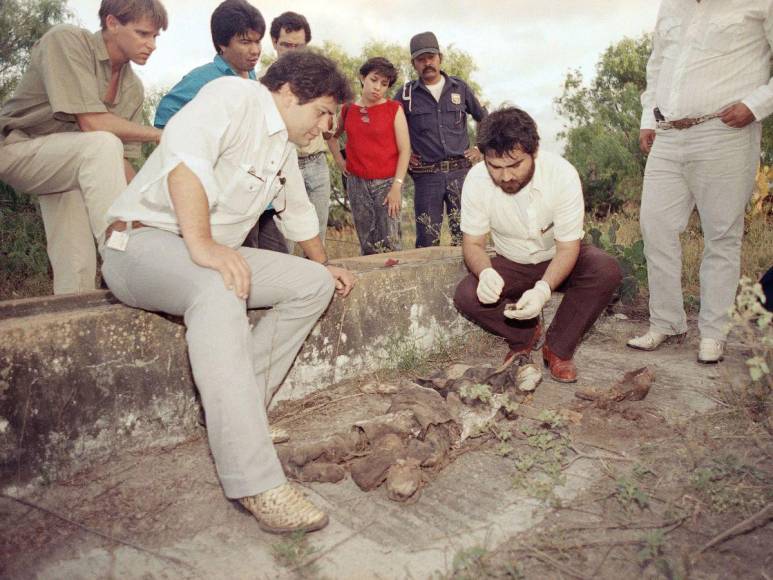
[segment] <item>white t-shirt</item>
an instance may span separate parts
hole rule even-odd
[[[507,194],[493,182],[484,163],[478,163],[467,174],[463,188],[461,204],[461,228],[464,233],[477,236],[484,235],[490,232],[497,254],[518,263],[535,264],[552,259],[555,254],[555,241],[567,242],[583,239],[584,203],[579,175],[573,166],[563,158],[551,152],[539,151],[535,161],[535,170],[532,180],[518,194]]]
[[[308,240],[319,234],[318,220],[313,206],[309,201],[298,165],[296,147],[288,141],[287,129],[268,89],[260,83],[236,77],[223,77],[207,83],[191,101],[169,120],[159,145],[136,176],[108,210],[108,223],[119,219],[140,221],[147,225],[179,234],[180,229],[167,187],[167,175],[182,161],[201,181],[208,199],[212,237],[217,242],[234,248],[239,246],[270,202],[281,216],[277,223],[284,236],[293,241]]]
[[[439,102],[446,80],[444,76],[440,75],[440,81],[432,85],[425,84],[425,86],[435,99],[438,103]]]

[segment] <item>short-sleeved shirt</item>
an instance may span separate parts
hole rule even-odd
[[[477,164],[468,173],[462,190],[461,230],[466,234],[479,236],[491,233],[495,251],[509,260],[524,264],[536,264],[552,259],[555,254],[555,242],[569,242],[584,238],[584,203],[580,179],[576,170],[568,161],[553,153],[541,150],[535,159],[535,170],[532,180],[517,194],[507,194],[493,182],[484,163]]]
[[[221,55],[217,54],[211,62],[194,69],[184,76],[160,101],[155,114],[154,126],[161,129],[165,127],[171,117],[197,95],[200,89],[210,81],[223,76],[238,76]],[[249,79],[256,80],[256,75],[254,69],[248,73]]]
[[[0,110],[0,141],[16,129],[31,137],[36,137],[59,132],[79,131],[76,115],[84,113],[110,113],[141,125],[144,94],[142,83],[127,62],[121,69],[118,89],[113,103],[104,103],[112,72],[111,64],[101,31],[93,32],[63,23],[52,28],[32,47],[29,65],[13,95]],[[125,157],[139,158],[141,143],[124,143]]]
[[[408,123],[412,151],[420,156],[421,163],[434,163],[450,158],[461,157],[470,146],[467,130],[467,116],[471,115],[478,123],[488,114],[464,80],[442,73],[446,81],[439,100],[435,99],[421,80],[409,81],[393,96],[403,107]]]
[[[288,141],[287,130],[270,92],[262,84],[237,77],[221,77],[205,85],[194,98],[170,120],[164,131],[159,145],[129,185],[107,212],[108,222],[134,220],[180,235],[180,229],[168,190],[167,175],[182,162],[200,179],[208,201],[212,237],[217,243],[238,248],[270,202],[280,217],[279,226],[284,236],[293,241],[310,240],[319,234],[318,220],[314,207],[309,201],[298,165],[295,146]]]

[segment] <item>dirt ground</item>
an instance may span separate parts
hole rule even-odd
[[[315,534],[280,537],[262,533],[249,515],[222,495],[202,428],[200,435],[176,447],[124,451],[97,468],[43,488],[19,501],[0,496],[0,578],[598,578],[773,578],[773,439],[769,408],[748,406],[740,387],[747,379],[747,350],[738,342],[731,343],[726,361],[713,367],[695,363],[696,338],[651,354],[626,350],[624,340],[645,326],[635,318],[609,317],[590,334],[576,355],[581,381],[576,385],[563,385],[546,378],[526,404],[544,413],[537,419],[501,419],[479,438],[468,440],[450,465],[429,477],[416,503],[389,502],[383,489],[362,493],[349,478],[337,484],[303,484],[310,496],[331,513],[331,526]],[[476,332],[425,357],[405,351],[392,369],[336,385],[304,400],[284,403],[272,411],[272,421],[288,428],[294,441],[315,441],[331,433],[348,430],[355,421],[386,412],[389,396],[362,392],[363,384],[408,381],[454,363],[498,364],[507,350],[503,344]],[[646,365],[656,376],[647,398],[601,409],[574,396],[576,388],[610,387],[626,372]]]

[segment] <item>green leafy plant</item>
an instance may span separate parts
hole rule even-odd
[[[643,240],[639,239],[629,245],[618,244],[617,235],[619,227],[618,221],[612,220],[605,233],[597,227],[592,227],[587,234],[592,244],[608,253],[618,261],[623,273],[623,277],[620,289],[621,300],[626,303],[632,302],[642,288],[647,286],[647,271]]]

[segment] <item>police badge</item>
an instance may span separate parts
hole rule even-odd
[[[461,103],[461,95],[458,93],[451,93],[451,102],[456,105],[460,105]]]

